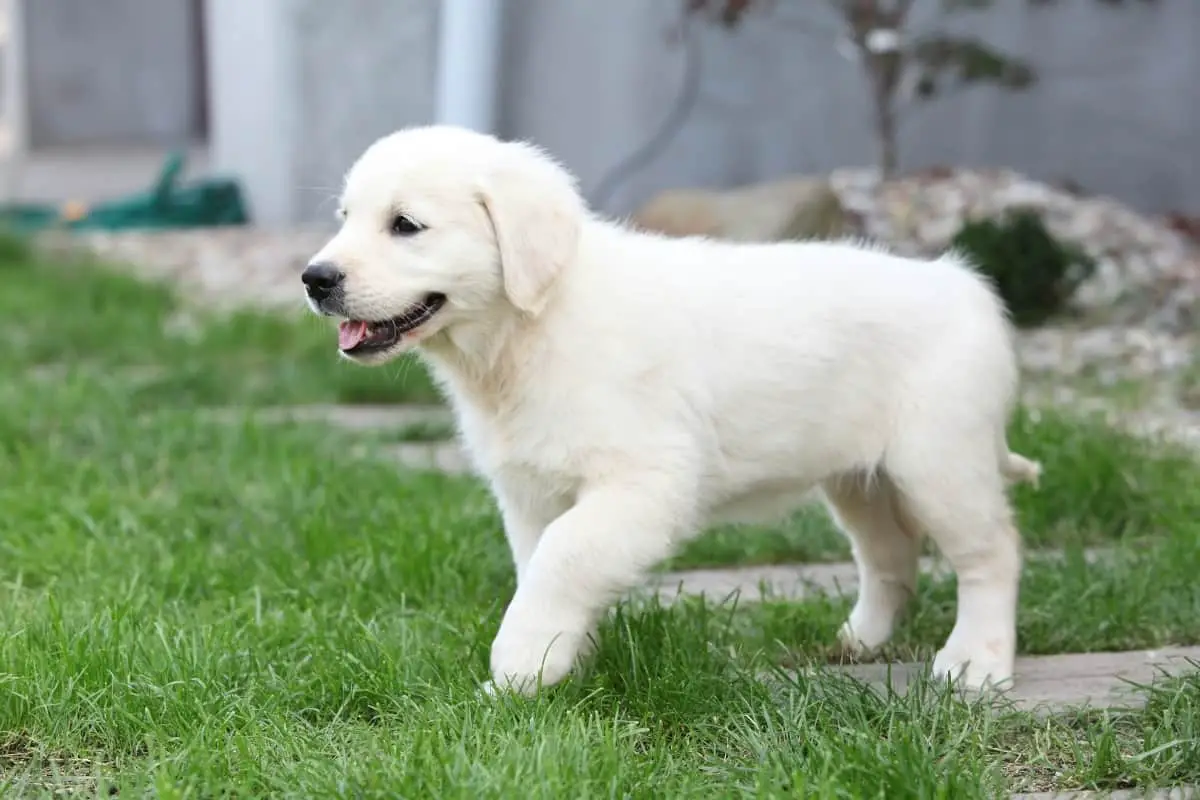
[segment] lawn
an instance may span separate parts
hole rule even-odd
[[[32,263],[20,242],[0,237],[0,276],[6,283],[0,298],[0,317],[8,321],[4,333],[7,345],[0,354],[0,371],[20,370],[52,379],[67,370],[74,374],[114,375],[131,385],[126,402],[131,411],[175,407],[228,404],[430,402],[437,398],[428,376],[413,359],[371,371],[337,359],[330,325],[306,312],[301,304],[297,277],[297,313],[287,318],[243,312],[207,315],[177,298],[166,286],[147,285],[130,277],[98,270],[86,260],[39,271],[31,278]]]
[[[690,601],[666,608],[651,603],[625,604],[606,623],[598,656],[585,675],[536,700],[482,700],[476,692],[513,578],[496,511],[475,480],[398,471],[360,452],[352,435],[315,424],[221,423],[199,412],[210,405],[431,399],[429,380],[414,366],[376,373],[336,361],[328,327],[317,319],[212,318],[181,305],[167,292],[87,266],[45,265],[5,243],[0,268],[7,284],[0,298],[0,509],[0,796],[40,796],[61,788],[158,797],[994,797],[1006,790],[1200,782],[1200,678],[1149,687],[1146,710],[1049,717],[964,703],[929,685],[903,698],[884,696],[824,668],[800,678],[783,668],[828,663],[847,598],[719,606]],[[1029,563],[1023,585],[1019,646],[1026,654],[1200,643],[1200,467],[1189,456],[1126,438],[1096,423],[1025,413],[1013,424],[1013,446],[1047,464],[1042,489],[1016,491],[1023,528],[1031,548],[1065,547],[1065,563]],[[712,531],[679,555],[676,566],[845,556],[844,544],[815,511],[775,528]],[[912,616],[888,656],[929,656],[950,629],[953,582],[925,580]],[[1112,546],[1112,559],[1096,567],[1080,557],[1083,546]]]

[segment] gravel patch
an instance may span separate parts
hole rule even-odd
[[[87,254],[109,263],[126,267],[134,274],[147,280],[166,281],[180,288],[185,298],[220,308],[263,308],[301,313],[306,311],[299,277],[305,265],[327,240],[330,232],[327,228],[267,229],[250,226],[162,231],[90,231],[73,234],[49,233],[42,238],[43,245],[52,252],[65,255]]]
[[[859,218],[865,235],[883,241],[902,253],[930,255],[944,250],[964,221],[999,215],[1009,209],[1021,207],[1038,210],[1050,231],[1057,237],[1079,244],[1097,263],[1096,273],[1080,288],[1073,300],[1075,308],[1093,322],[1143,327],[1176,334],[1188,334],[1200,328],[1200,251],[1195,242],[1173,227],[1169,220],[1145,217],[1113,199],[1101,196],[1085,197],[1032,180],[1008,170],[937,169],[920,172],[881,185],[874,171],[850,169],[835,171],[830,180],[844,207]]]

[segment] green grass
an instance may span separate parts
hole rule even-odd
[[[7,375],[19,371],[52,378],[65,372],[102,375],[115,371],[137,386],[128,401],[132,411],[170,405],[273,404],[323,402],[370,403],[393,401],[428,402],[438,399],[427,374],[413,358],[379,369],[366,369],[336,358],[336,338],[330,323],[306,312],[298,289],[295,314],[270,316],[245,312],[214,314],[181,302],[164,286],[144,283],[85,260],[49,266],[36,260],[17,241],[0,240],[0,276],[6,287],[0,295],[0,317],[24,322],[6,326],[6,346],[0,352],[0,371]]]
[[[404,472],[357,454],[351,436],[313,424],[221,424],[196,411],[212,403],[315,401],[338,370],[324,328],[245,317],[240,338],[222,320],[202,321],[194,339],[155,340],[156,328],[177,308],[167,295],[109,276],[38,267],[28,259],[14,267],[25,303],[3,294],[0,335],[26,346],[5,348],[0,393],[0,785],[0,796],[37,796],[65,787],[167,797],[993,797],[1009,789],[1144,786],[1200,781],[1200,679],[1166,682],[1151,689],[1145,711],[1044,717],[961,702],[924,683],[906,697],[887,697],[820,666],[815,674],[762,682],[763,670],[824,663],[834,658],[833,635],[849,604],[842,598],[720,607],[691,600],[665,609],[653,603],[622,606],[604,626],[600,650],[585,674],[535,700],[484,701],[475,694],[513,579],[497,513],[479,482]],[[1035,546],[1064,545],[1072,555],[1061,565],[1029,563],[1021,597],[1020,648],[1027,653],[1200,642],[1200,469],[1186,457],[1126,438],[1097,425],[1026,414],[1014,425],[1014,447],[1047,461],[1043,488],[1016,493],[1025,536]],[[683,553],[678,563],[840,555],[843,546],[820,516],[810,513],[778,530],[714,531]],[[887,656],[928,656],[950,629],[953,582],[924,580],[914,610]],[[72,359],[72,347],[96,366],[50,377],[20,368]],[[253,381],[240,385],[202,373],[234,364],[257,364]],[[149,363],[161,371],[153,394],[117,367]],[[1080,547],[1108,543],[1117,551],[1103,568],[1083,563]]]
[[[403,426],[389,435],[386,431],[372,438],[376,441],[386,441],[390,439],[397,442],[418,442],[433,443],[442,442],[452,439],[455,434],[453,424],[433,422],[421,422]]]

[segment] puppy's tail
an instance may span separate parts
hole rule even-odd
[[[1001,460],[1001,470],[1005,478],[1011,483],[1025,482],[1030,484],[1036,488],[1039,484],[1042,468],[1040,462],[1034,461],[1011,451],[1006,448]]]

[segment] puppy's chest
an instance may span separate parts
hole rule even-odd
[[[458,412],[463,443],[480,470],[487,475],[512,474],[568,488],[583,479],[580,447],[586,447],[589,438],[578,422],[563,414],[551,415],[532,408],[519,409],[503,414],[489,414],[470,407],[461,407]]]

